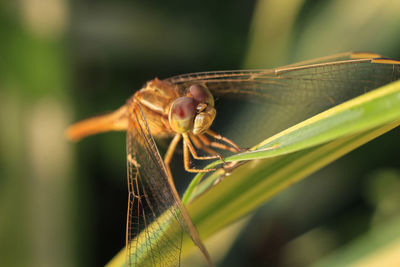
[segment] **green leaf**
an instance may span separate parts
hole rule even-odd
[[[252,211],[269,200],[283,190],[340,157],[373,139],[392,129],[400,124],[400,81],[397,81],[343,103],[304,121],[267,139],[247,152],[237,154],[224,159],[228,162],[239,161],[250,161],[236,168],[229,176],[224,177],[224,170],[219,170],[208,176],[203,182],[199,183],[205,174],[198,174],[193,180],[182,199],[186,205],[203,241],[223,228]],[[191,240],[184,236],[182,258],[195,247]],[[123,266],[125,258],[123,250],[109,264],[109,266]],[[175,231],[179,226],[175,224],[168,227],[166,231]],[[206,167],[211,167],[221,163],[217,161]],[[139,246],[144,244],[143,239],[139,237]]]

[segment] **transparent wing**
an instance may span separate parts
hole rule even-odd
[[[167,80],[177,85],[182,90],[195,83],[205,84],[217,98],[216,102],[217,116],[213,128],[234,140],[243,147],[248,147],[261,141],[270,136],[326,109],[400,78],[400,61],[378,58],[369,58],[378,54],[363,53],[353,54],[348,53],[334,56],[302,62],[305,65],[295,64],[280,68],[267,70],[222,71],[187,74],[173,77]]]
[[[133,102],[128,103],[129,113],[127,137],[127,158],[129,197],[127,225],[127,260],[128,266],[173,266],[178,266],[180,263],[180,257],[182,237],[182,230],[186,230],[186,225],[168,184],[166,171],[162,160],[157,149],[139,105]]]

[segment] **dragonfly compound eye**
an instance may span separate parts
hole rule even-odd
[[[193,84],[195,85],[191,85],[189,89],[189,94],[199,103],[204,103],[212,107],[214,106],[214,99],[210,91],[205,87],[198,84]]]
[[[169,112],[169,122],[171,127],[175,132],[179,133],[183,133],[189,131],[193,128],[195,115],[196,115],[196,100],[190,97],[178,97],[172,104],[171,108]]]

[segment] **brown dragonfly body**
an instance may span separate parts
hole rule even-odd
[[[200,249],[209,265],[212,265],[210,257],[175,188],[169,166],[174,151],[179,141],[183,138],[184,165],[186,170],[192,172],[207,172],[215,169],[198,169],[190,167],[190,155],[197,160],[218,158],[223,161],[222,157],[212,149],[216,148],[236,152],[240,150],[235,143],[209,129],[216,115],[213,95],[224,96],[235,96],[244,99],[251,98],[258,101],[258,105],[248,105],[248,109],[264,107],[262,122],[253,111],[250,116],[240,120],[240,116],[235,116],[236,129],[256,134],[261,133],[265,138],[331,107],[400,78],[400,61],[386,59],[377,54],[369,53],[345,53],[307,61],[280,68],[267,70],[249,70],[206,72],[182,75],[163,80],[153,79],[137,92],[120,108],[114,112],[82,121],[71,126],[67,131],[68,139],[78,140],[86,136],[107,131],[127,131],[127,153],[129,200],[127,226],[127,264],[145,266],[175,266],[180,264],[181,240],[175,235],[169,235],[159,217],[177,222]],[[160,156],[152,136],[173,138],[163,160]],[[196,153],[200,150],[208,154],[202,157]]]
[[[182,136],[184,140],[184,161],[185,169],[190,172],[201,172],[210,171],[216,169],[196,169],[190,168],[189,152],[196,159],[209,159],[218,158],[222,160],[222,157],[210,147],[214,147],[231,151],[236,152],[240,150],[238,146],[230,140],[209,130],[216,114],[213,97],[206,87],[196,84],[193,85],[188,88],[181,88],[167,81],[162,81],[156,78],[146,83],[145,87],[138,91],[128,100],[126,104],[113,113],[88,119],[77,123],[68,129],[67,134],[69,139],[74,140],[78,140],[86,136],[102,132],[111,131],[122,131],[128,129],[128,118],[139,105],[143,114],[146,119],[151,135],[159,138],[163,138],[175,136],[165,157],[166,168],[169,172],[169,164],[177,144]],[[199,149],[203,150],[209,154],[209,156],[198,156],[192,142]],[[212,142],[205,134],[228,144],[228,146],[219,142]]]

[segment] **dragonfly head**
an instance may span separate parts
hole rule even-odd
[[[178,133],[183,133],[191,131],[195,134],[200,134],[208,130],[212,123],[216,115],[216,111],[214,107],[214,98],[207,88],[197,84],[190,86],[190,87],[186,96],[178,98],[172,103],[169,114],[169,122],[173,130]]]

